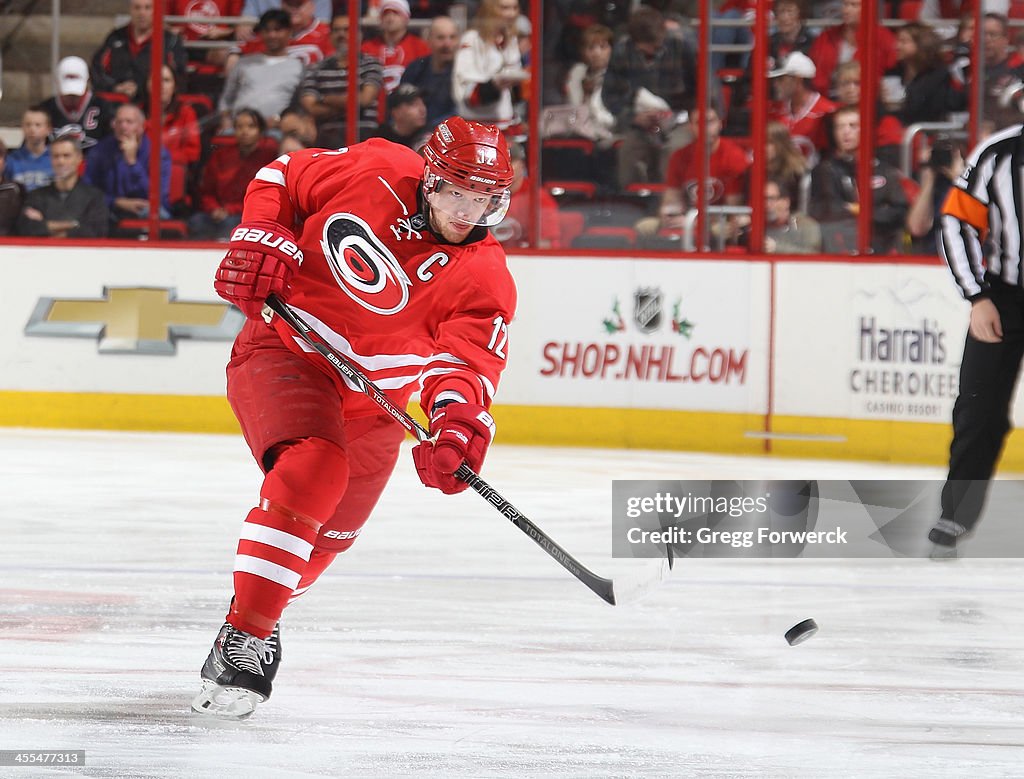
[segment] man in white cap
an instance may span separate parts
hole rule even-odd
[[[409,32],[410,8],[408,0],[381,0],[379,7],[379,33],[365,40],[361,48],[362,52],[378,59],[383,64],[384,92],[389,93],[397,87],[407,66],[416,59],[429,55],[431,51],[426,41],[418,35]]]
[[[88,64],[81,57],[69,56],[60,60],[55,76],[55,95],[43,101],[40,106],[49,114],[55,137],[70,136],[77,138],[81,149],[85,153],[103,138],[110,134],[114,110],[112,104],[92,92]]]
[[[816,91],[811,85],[816,73],[816,65],[807,55],[799,51],[792,51],[782,61],[777,69],[769,71],[768,77],[773,80],[775,96],[778,102],[770,107],[768,118],[785,124],[796,142],[804,151],[810,151],[810,146],[819,151],[825,150],[828,143],[824,117],[836,110],[836,104]],[[801,143],[801,137],[810,141]]]

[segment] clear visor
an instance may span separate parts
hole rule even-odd
[[[424,184],[425,195],[431,209],[442,212],[455,220],[469,225],[490,227],[499,224],[503,219],[508,209],[511,195],[507,188],[499,194],[490,194],[458,186],[434,174],[428,174]]]

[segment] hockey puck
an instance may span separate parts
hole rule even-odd
[[[818,626],[814,619],[807,619],[800,622],[787,630],[784,636],[789,645],[795,646],[807,640],[816,634],[818,630]]]

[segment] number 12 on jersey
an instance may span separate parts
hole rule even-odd
[[[486,349],[493,351],[499,358],[506,359],[506,355],[504,349],[508,339],[508,334],[507,325],[503,317],[499,315],[493,321],[494,328]]]

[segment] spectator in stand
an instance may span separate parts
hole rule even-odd
[[[49,115],[55,137],[74,135],[80,138],[80,147],[85,153],[111,131],[110,126],[114,111],[110,103],[96,95],[91,89],[88,64],[78,56],[64,57],[58,64],[56,76],[56,94],[44,100],[41,106]]]
[[[303,140],[300,136],[292,132],[283,134],[278,146],[278,156],[287,154],[304,149],[311,148],[311,146]]]
[[[816,74],[813,78],[813,88],[823,95],[831,96],[833,87],[833,74],[840,63],[859,58],[857,48],[862,6],[862,0],[842,0],[840,25],[825,28],[815,40],[808,51],[808,56],[816,64]],[[882,74],[896,64],[895,38],[887,28],[879,25],[876,31],[876,37],[878,69],[876,80],[881,78]]]
[[[334,53],[334,45],[329,24],[317,18],[313,0],[280,0],[279,6],[268,10],[287,13],[289,34],[286,44],[285,51],[287,55],[300,61],[304,68],[317,63]],[[266,45],[262,35],[247,40],[229,54],[225,69],[228,74],[235,68],[241,56],[266,52]],[[254,32],[261,32],[258,24]]]
[[[921,122],[935,122],[947,120],[948,112],[966,110],[966,96],[963,89],[955,89],[940,50],[941,40],[930,26],[917,22],[910,22],[897,30],[896,41],[898,60],[896,66],[888,71],[882,81],[881,97],[887,112],[893,114],[904,127]]]
[[[242,15],[243,0],[166,0],[166,15],[188,17],[189,21],[167,26],[170,30],[181,37],[184,42],[225,42],[224,48],[186,48],[189,62],[208,65],[220,69],[224,67],[230,47],[226,43],[235,40],[235,26],[209,23],[203,20],[216,17],[238,17]]]
[[[776,0],[773,7],[775,27],[769,38],[767,70],[777,69],[791,52],[796,51],[806,54],[814,40],[814,34],[807,27],[804,21],[804,8],[801,0]],[[751,63],[749,59],[743,77],[734,85],[727,125],[732,134],[742,135],[747,134],[750,123],[749,104],[751,95],[752,71]]]
[[[287,108],[282,114],[276,134],[282,137],[291,135],[299,139],[303,144],[302,148],[309,148],[317,146],[318,131],[316,123],[312,115],[299,105]]]
[[[927,152],[926,156],[918,170],[920,188],[910,207],[906,220],[906,227],[912,241],[912,252],[917,254],[938,255],[939,226],[942,209],[953,183],[964,172],[965,164],[959,145],[947,139],[938,139]]]
[[[166,64],[162,69],[162,89],[161,94],[162,116],[162,127],[161,142],[171,157],[172,167],[170,189],[170,205],[173,213],[180,214],[190,207],[188,196],[188,183],[201,155],[201,131],[197,116],[191,105],[183,102],[178,98],[175,74]]]
[[[900,147],[904,130],[902,123],[895,117],[880,108],[876,114],[875,151],[879,159],[895,167],[899,166]],[[861,86],[861,70],[860,63],[856,61],[849,61],[839,66],[836,71],[836,81],[837,99],[839,106],[851,106],[859,109]],[[834,113],[826,117],[827,137],[832,138],[832,124]]]
[[[483,0],[469,30],[462,37],[453,67],[453,83],[452,92],[457,114],[467,119],[493,124],[506,129],[516,121],[515,107],[520,98],[520,88],[529,78],[528,72],[524,70],[516,30],[519,8],[517,0]]]
[[[604,25],[592,25],[584,30],[581,37],[580,50],[581,61],[574,63],[566,75],[565,90],[568,104],[575,106],[586,106],[598,135],[598,140],[610,143],[614,135],[613,130],[615,118],[607,109],[602,99],[602,86],[610,59],[614,37],[612,31]]]
[[[270,10],[281,9],[283,5],[283,0],[245,0],[241,15],[253,19],[258,19],[266,12]],[[313,0],[313,18],[328,24],[334,14],[332,0]],[[237,25],[236,30],[236,38],[240,41],[248,41],[253,38],[256,31],[252,25]],[[340,8],[338,12],[346,12],[347,6]]]
[[[750,51],[725,51],[726,47],[750,47],[752,43],[752,33],[748,26],[734,24],[744,19],[746,11],[741,5],[728,0],[711,0],[711,19],[712,23],[711,42],[713,47],[711,55],[711,71],[716,74],[724,69],[741,70],[747,67]]]
[[[804,20],[804,10],[800,0],[776,0],[774,4],[775,31],[769,36],[769,69],[777,67],[791,52],[796,51],[807,54],[816,36],[807,27]]]
[[[379,32],[362,42],[362,52],[376,58],[383,65],[384,89],[385,93],[389,93],[397,87],[408,64],[417,59],[431,54],[431,50],[427,42],[417,35],[409,31],[410,9],[407,0],[381,0],[379,7]]]
[[[825,124],[825,117],[836,109],[836,105],[813,88],[816,66],[808,56],[798,51],[793,51],[785,58],[777,69],[768,72],[768,76],[772,81],[777,102],[770,107],[769,119],[780,122],[788,128],[794,141],[809,158],[814,156],[811,149],[821,152],[828,146]]]
[[[0,236],[5,236],[12,233],[17,219],[19,215],[24,194],[22,187],[9,179],[6,174],[6,161],[8,150],[5,144],[0,139]]]
[[[103,191],[112,221],[112,231],[122,219],[148,218],[150,186],[149,162],[152,149],[149,137],[145,135],[145,119],[141,108],[131,103],[118,105],[113,125],[113,133],[95,146],[86,163],[85,182]],[[169,197],[171,174],[171,159],[166,149],[160,148],[160,218],[169,218]]]
[[[792,204],[785,182],[770,176],[766,181],[764,194],[765,224],[764,251],[768,253],[787,254],[808,254],[819,253],[822,248],[822,237],[820,225],[813,219],[805,214],[793,211]]]
[[[148,98],[148,90],[150,78],[151,42],[153,31],[153,0],[129,0],[129,24],[111,31],[92,59],[91,71],[93,87],[99,91],[119,93],[140,104],[144,104]],[[181,37],[166,29],[163,34],[164,63],[170,66],[179,77],[185,76],[187,68],[187,55]]]
[[[801,203],[800,196],[804,178],[809,175],[809,167],[806,157],[795,145],[788,129],[782,122],[768,122],[766,129],[765,162],[767,175],[780,183],[783,192],[789,200],[791,206],[796,207]]]
[[[28,194],[17,222],[17,235],[59,238],[101,238],[107,236],[109,228],[109,215],[103,192],[80,180],[79,171],[83,161],[83,154],[77,138],[61,136],[55,139],[50,147],[54,176],[53,182]]]
[[[642,5],[631,13],[627,26],[628,35],[614,45],[602,87],[602,101],[616,119],[616,129],[623,139],[618,151],[617,175],[619,186],[623,189],[636,182],[661,182],[669,158],[674,151],[690,142],[694,136],[681,113],[693,108],[696,91],[696,61],[693,48],[680,37],[666,35],[664,17],[654,8]]]
[[[381,137],[419,151],[432,132],[426,128],[426,107],[419,89],[410,84],[401,84],[387,97],[388,121],[380,125],[373,137]]]
[[[708,175],[704,182],[707,206],[724,205],[737,206],[747,203],[747,175],[752,162],[746,151],[735,141],[721,136],[722,122],[716,109],[709,108],[704,129],[709,150]],[[642,219],[636,224],[637,233],[650,237],[659,230],[678,231],[682,229],[686,212],[697,206],[699,179],[698,175],[699,145],[696,140],[672,153],[669,162],[658,216]],[[730,218],[728,228],[715,228],[723,235],[730,233],[738,221]],[[702,112],[698,110],[692,113],[692,122],[700,122]]]
[[[809,215],[821,224],[824,251],[830,253],[856,253],[857,217],[861,209],[857,181],[857,170],[860,139],[860,112],[856,107],[845,106],[837,109],[833,118],[834,153],[818,164],[812,171]],[[902,251],[905,222],[909,206],[902,182],[902,174],[895,168],[874,158],[871,181],[873,203],[871,245],[874,254],[892,254]]]
[[[268,10],[260,19],[257,30],[263,43],[264,52],[243,55],[229,74],[218,106],[221,116],[222,131],[229,132],[233,125],[233,115],[242,108],[251,108],[260,112],[267,122],[268,127],[276,128],[283,112],[289,105],[302,76],[303,66],[300,59],[288,55],[286,50],[290,33],[290,18],[286,10]]]
[[[297,92],[297,102],[315,120],[317,131],[313,144],[326,148],[337,148],[347,143],[348,51],[349,20],[347,15],[339,14],[332,19],[330,29],[336,53],[304,70]],[[377,126],[377,100],[383,84],[382,66],[376,59],[360,52],[358,81],[359,139],[364,141]]]
[[[235,227],[240,223],[244,195],[247,187],[262,167],[273,161],[278,155],[278,143],[265,135],[266,124],[258,112],[250,109],[241,109],[234,118],[234,137],[215,147],[204,167],[198,190],[198,210],[189,218],[189,236],[198,240],[227,240]]]
[[[52,130],[49,115],[41,106],[32,106],[23,112],[21,125],[23,141],[20,147],[8,153],[6,163],[6,175],[8,179],[20,185],[26,193],[53,182],[53,174],[48,145]]]
[[[1013,49],[1010,43],[1008,20],[1002,14],[986,13],[983,20],[984,54],[983,117],[994,120],[996,128],[1001,128],[1024,121],[1024,113],[1021,99],[1024,95],[1024,86],[1021,81],[1024,70],[1024,57]],[[971,63],[977,59],[968,43],[968,50]]]
[[[433,19],[439,16],[448,15],[450,6],[454,4],[446,0],[410,0],[410,5],[412,18],[417,19],[426,20]],[[335,3],[345,4],[346,0],[335,0]]]
[[[512,198],[508,210],[502,221],[490,230],[506,249],[529,247],[529,222],[531,215],[530,186],[525,151],[521,144],[509,143],[509,149],[514,177],[509,189]],[[558,205],[553,196],[544,187],[538,191],[540,211],[540,237],[536,248],[560,248],[561,233]]]
[[[430,132],[443,120],[455,114],[456,107],[452,95],[452,74],[456,51],[459,45],[459,31],[453,20],[447,16],[439,16],[432,19],[427,38],[430,54],[412,61],[402,74],[401,83],[414,85],[420,90],[427,108],[427,128]]]

